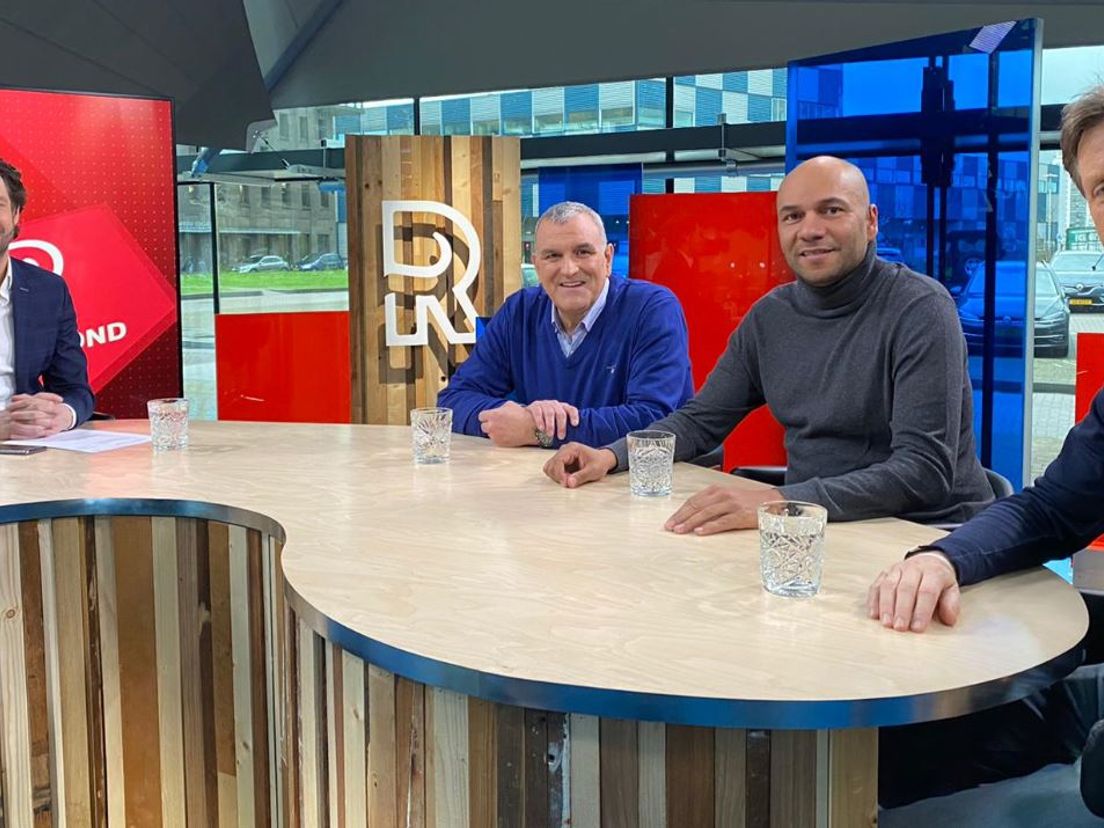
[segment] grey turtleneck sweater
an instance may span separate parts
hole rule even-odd
[[[650,426],[676,433],[676,460],[688,460],[716,447],[749,412],[765,403],[784,428],[788,464],[783,497],[825,505],[831,520],[853,520],[894,515],[921,522],[964,522],[994,498],[976,454],[972,429],[972,397],[963,336],[953,300],[940,284],[903,266],[878,260],[871,245],[862,264],[830,287],[812,287],[799,280],[775,288],[755,303],[742,320],[700,392],[680,409]],[[627,468],[627,444],[622,440],[608,446],[618,457],[618,471]]]

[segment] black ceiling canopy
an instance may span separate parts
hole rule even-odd
[[[280,108],[405,97],[474,92],[785,66],[792,60],[1004,21],[1036,17],[1043,19],[1044,42],[1047,47],[1104,43],[1104,9],[1100,0],[1011,3],[998,0],[588,0],[559,0],[555,4],[509,0],[390,2],[379,0],[245,0],[262,69],[267,74],[291,45],[295,26],[312,26],[310,41],[289,49],[295,60],[281,69],[270,88],[274,105]]]
[[[175,103],[177,140],[181,143],[245,149],[248,123],[272,119],[272,113],[241,0],[10,0],[0,4],[0,81],[1,87],[118,94],[172,98]]]

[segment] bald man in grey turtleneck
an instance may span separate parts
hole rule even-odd
[[[974,449],[972,399],[963,336],[953,300],[938,282],[876,258],[877,214],[860,169],[840,159],[822,156],[802,163],[785,178],[778,194],[778,224],[782,249],[798,280],[771,290],[748,311],[700,392],[680,409],[651,426],[676,433],[676,460],[690,459],[714,448],[752,410],[765,403],[784,428],[788,461],[786,483],[778,489],[749,491],[735,486],[714,485],[692,496],[664,525],[676,533],[704,534],[756,526],[756,506],[767,500],[787,498],[825,505],[832,521],[894,515],[926,522],[967,520],[994,498]],[[601,449],[568,443],[544,465],[547,475],[572,488],[628,467],[624,439]]]

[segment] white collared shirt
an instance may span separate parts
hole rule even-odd
[[[0,285],[0,410],[5,410],[15,392],[15,359],[14,320],[12,300],[13,268],[9,254],[6,275]],[[69,404],[63,403],[64,407],[69,411],[71,419],[65,430],[72,429],[76,423],[76,412]]]
[[[11,259],[9,255],[6,276],[0,284],[0,410],[6,408],[15,391],[15,372],[14,323],[11,294],[12,290],[12,270]]]
[[[609,289],[609,280],[609,276],[598,298],[576,328],[570,333],[565,332],[558,315],[558,311],[553,303],[551,313],[552,324],[556,331],[560,345],[565,357],[570,357],[583,341],[589,331],[592,330],[606,303]]]

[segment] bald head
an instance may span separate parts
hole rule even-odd
[[[846,193],[855,200],[856,205],[864,207],[870,204],[869,189],[864,175],[860,169],[850,162],[831,156],[817,156],[801,163],[785,176],[778,192],[777,204],[781,207],[787,195],[796,189],[800,191],[814,185],[836,192]]]
[[[862,262],[869,244],[877,236],[877,208],[871,204],[867,183],[861,170],[849,162],[830,156],[820,156],[802,162],[785,177],[776,196],[780,242],[787,261],[797,276],[807,283],[817,286],[829,285],[844,277]]]

